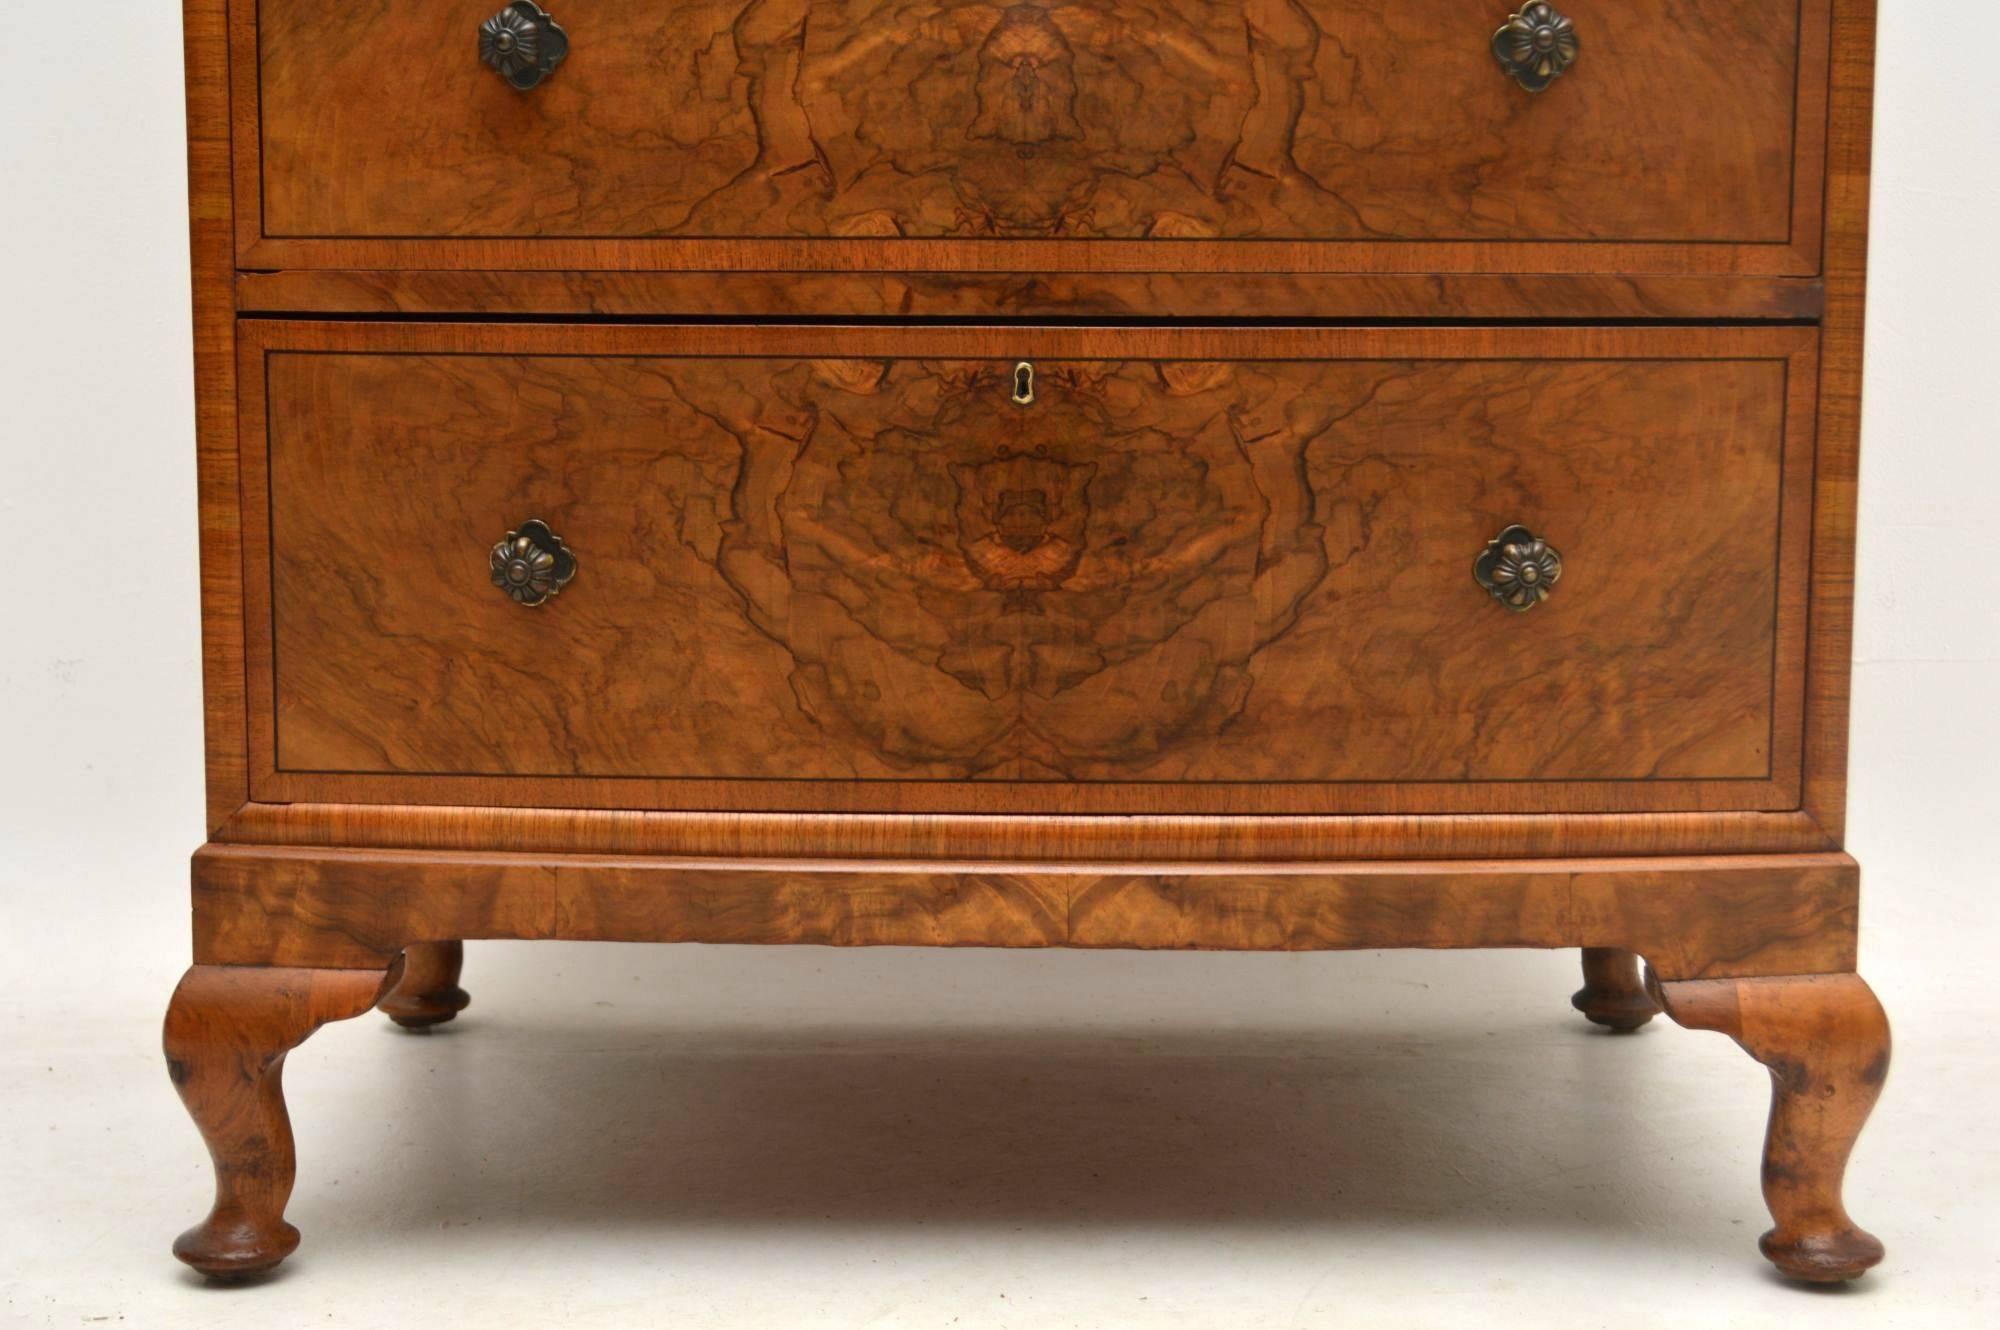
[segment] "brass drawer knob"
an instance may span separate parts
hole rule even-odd
[[[479,57],[518,90],[526,91],[535,87],[567,58],[570,43],[566,32],[532,0],[515,0],[482,24],[479,33]]]
[[[1492,48],[1502,67],[1528,92],[1540,93],[1574,62],[1579,51],[1579,43],[1571,20],[1557,11],[1551,4],[1538,0],[1523,6],[1494,35]]]
[[[1533,609],[1549,596],[1562,574],[1563,564],[1559,553],[1524,527],[1516,525],[1509,527],[1490,543],[1475,561],[1473,572],[1475,579],[1495,600],[1517,613]]]
[[[537,606],[559,593],[576,575],[578,562],[575,556],[544,522],[533,520],[524,523],[492,548],[490,558],[492,583],[517,603],[527,606]]]

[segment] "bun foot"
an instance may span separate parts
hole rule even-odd
[[[1585,948],[1583,952],[1584,986],[1571,997],[1572,1005],[1593,1023],[1621,1033],[1637,1030],[1652,1019],[1659,1009],[1646,991],[1641,975],[1639,958],[1633,952],[1606,948]]]
[[[202,1223],[181,1234],[172,1247],[175,1257],[210,1278],[231,1279],[259,1274],[278,1265],[298,1247],[301,1233],[291,1224],[282,1220],[260,1223],[247,1215],[225,1216],[218,1212]]]
[[[448,1022],[471,1003],[469,995],[458,985],[463,963],[463,945],[460,941],[411,944],[405,951],[403,975],[378,1007],[397,1024],[405,1029],[423,1030]]]
[[[373,1007],[396,970],[318,969],[197,965],[188,971],[175,992],[166,1016],[163,1043],[170,1077],[208,1147],[214,1167],[215,1197],[209,1216],[174,1242],[174,1255],[202,1273],[224,1279],[250,1275],[275,1267],[298,1247],[301,1235],[283,1218],[295,1178],[294,1141],[281,1085],[285,1055],[327,1022],[357,1017]]]
[[[1854,1224],[1843,1207],[1843,1180],[1851,1150],[1878,1097],[1890,1062],[1890,1031],[1880,1004],[1866,983],[1855,974],[1662,982],[1648,972],[1649,989],[1668,1016],[1685,1027],[1727,1033],[1769,1072],[1773,1093],[1762,1168],[1764,1198],[1777,1226],[1760,1239],[1760,1250],[1783,1274],[1803,1281],[1826,1283],[1853,1279],[1883,1260],[1883,1244]]]
[[[1783,1235],[1777,1228],[1765,1233],[1759,1243],[1761,1253],[1787,1276],[1806,1282],[1833,1283],[1854,1279],[1879,1263],[1885,1254],[1882,1242],[1859,1228],[1849,1227],[1840,1231]]]

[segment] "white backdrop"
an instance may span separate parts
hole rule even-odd
[[[160,1243],[197,1208],[199,1147],[166,1102],[166,1083],[142,1056],[187,950],[185,860],[203,832],[194,479],[179,6],[116,0],[15,15],[0,93],[0,193],[7,243],[0,293],[0,844],[0,947],[5,949],[5,1075],[16,1082],[92,1060],[61,1031],[96,1032],[125,1052],[93,1082],[79,1065],[80,1120],[110,1101],[143,1102],[145,1131],[175,1132],[144,1245],[101,1243],[91,1263],[129,1278],[132,1298],[171,1276]],[[1928,1030],[1984,1041],[1996,991],[1983,963],[1996,946],[1992,828],[2000,808],[2000,409],[2000,97],[1991,58],[2000,47],[2000,7],[1987,0],[1883,0],[1864,459],[1850,845],[1867,869],[1863,968],[1882,990],[1905,1050],[1900,1085],[1923,1084],[1906,1051]],[[741,980],[748,1012],[880,1010],[880,994],[900,994],[897,1016],[936,1028],[1061,1024],[1067,1011],[1170,1008],[1179,1027],[1225,1029],[1304,1020],[1317,997],[1450,983],[1482,996],[1529,993],[1558,1009],[1571,977],[1571,957],[1183,958],[1161,967],[1131,956],[940,958],[893,951],[843,959],[682,953],[618,961],[686,999],[697,973],[711,993]],[[474,1013],[499,1022],[515,997],[540,992],[541,1019],[590,1029],[594,963],[565,948],[489,947],[473,950]],[[23,1227],[0,1251],[47,1239],[68,1204],[48,1175],[64,1156],[53,1109],[11,1101],[0,1195],[24,1186],[50,1209],[5,1216]],[[1879,1134],[1952,1108],[1892,1085]],[[42,1305],[41,1278],[0,1259],[12,1315]],[[1877,1196],[1901,1185],[1907,1156],[1863,1149]],[[1921,1251],[1904,1245],[1905,1288],[1925,1287]],[[1746,1170],[1752,1123],[1728,1163]],[[120,1141],[108,1124],[93,1140],[115,1154]],[[921,1290],[882,1306],[922,1306]],[[1943,1084],[1943,1100],[1975,1097]]]

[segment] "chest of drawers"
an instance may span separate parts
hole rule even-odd
[[[1873,0],[1575,0],[1484,8],[1461,1],[745,0],[333,4],[318,0],[187,0],[207,714],[208,840],[193,861],[194,962],[167,1015],[169,1067],[216,1160],[216,1208],[175,1250],[217,1276],[268,1269],[295,1247],[282,1058],[321,1024],[380,1008],[413,1027],[454,1018],[465,938],[1167,948],[1582,947],[1584,1015],[1618,1030],[1669,1017],[1730,1034],[1773,1073],[1764,1253],[1794,1277],[1850,1279],[1882,1254],[1840,1205],[1843,1165],[1887,1070],[1887,1023],[1855,966],[1858,869],[1841,848]]]

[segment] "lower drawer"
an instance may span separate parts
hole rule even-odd
[[[1797,807],[1816,340],[1811,329],[988,329],[396,325],[248,321],[241,330],[253,794],[257,799],[622,808],[1155,813],[1410,813],[1772,809]],[[1517,613],[1473,576],[1479,570],[1532,610]]]

